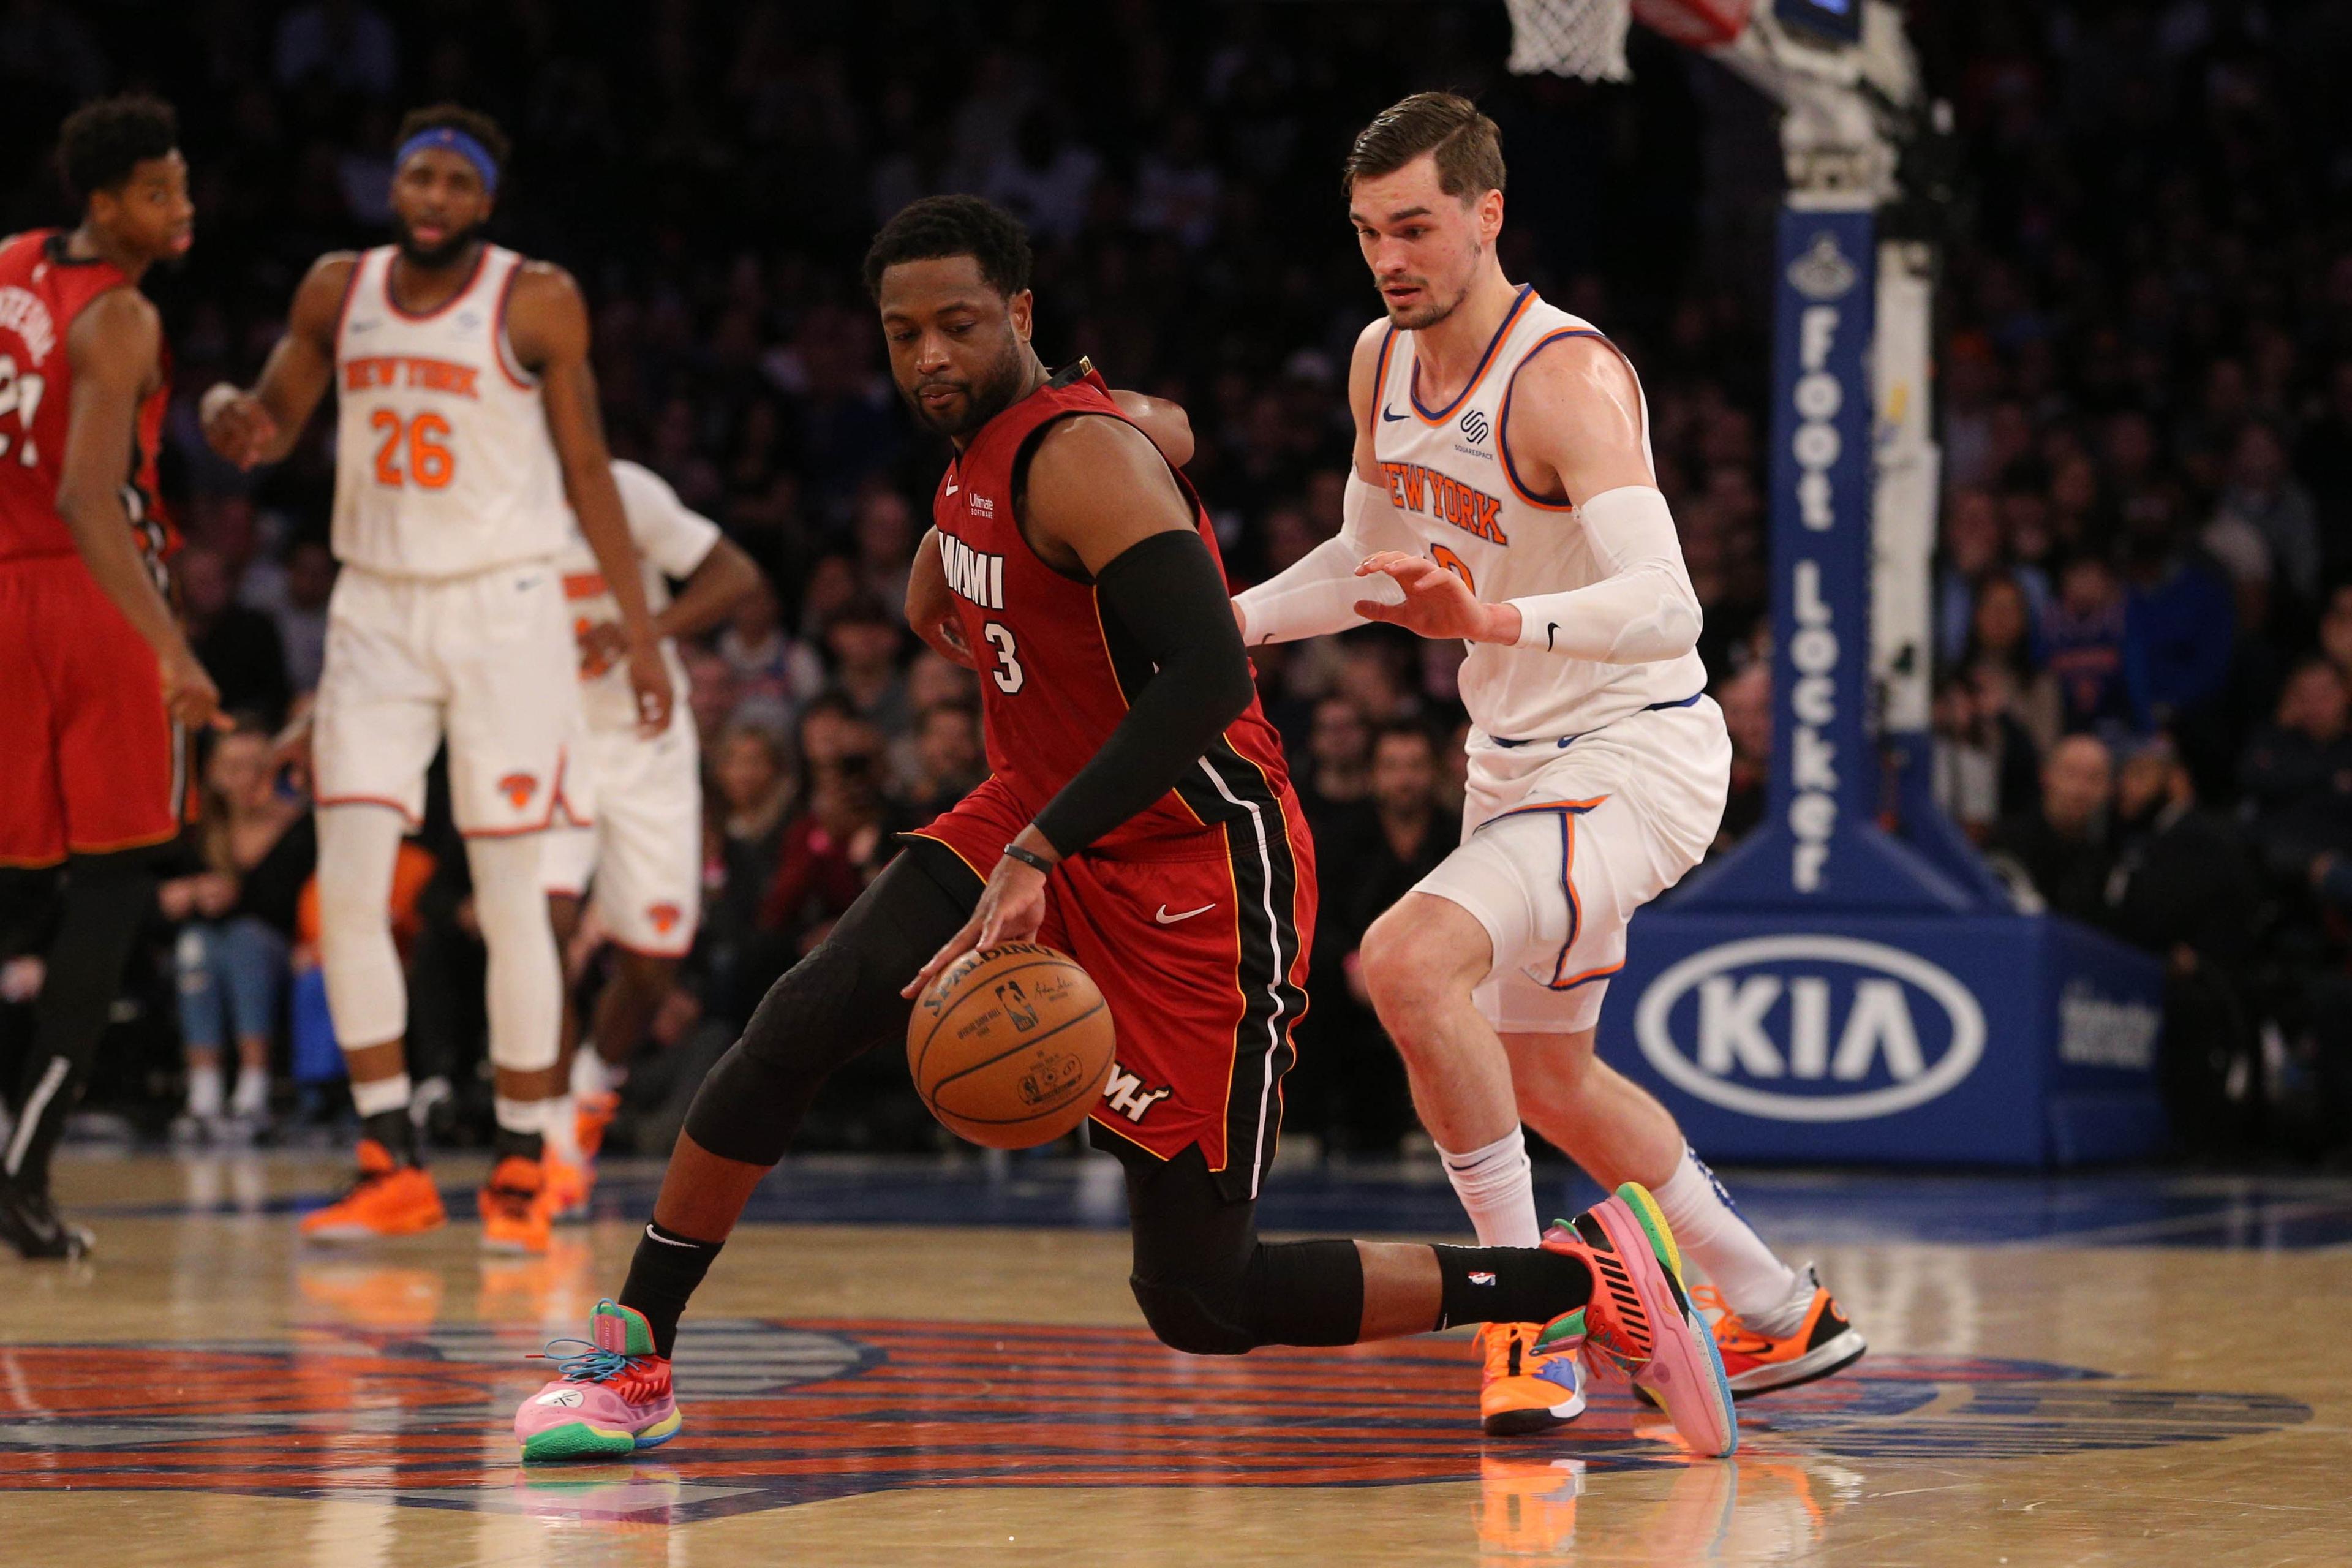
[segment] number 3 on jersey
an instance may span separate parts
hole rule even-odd
[[[438,489],[449,484],[454,476],[455,456],[445,443],[453,429],[446,419],[435,413],[424,412],[404,422],[395,410],[379,407],[370,417],[370,428],[385,433],[375,455],[374,476],[378,484],[398,489],[407,482],[427,489]]]
[[[983,626],[983,636],[996,649],[998,667],[992,671],[992,677],[1002,690],[1008,694],[1017,693],[1024,684],[1025,675],[1017,657],[1014,636],[1010,628],[998,622],[991,621]]]

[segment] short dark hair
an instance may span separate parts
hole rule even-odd
[[[482,145],[502,174],[511,156],[511,142],[498,122],[488,115],[449,101],[413,110],[402,119],[393,142],[394,149],[406,144],[413,137],[434,130],[457,130]]]
[[[76,201],[86,201],[93,193],[114,190],[125,184],[139,163],[167,156],[178,142],[176,113],[170,104],[147,94],[128,94],[92,100],[78,108],[64,121],[59,132],[58,166],[68,189]]]
[[[1370,751],[1376,753],[1381,742],[1392,739],[1408,739],[1425,746],[1434,758],[1440,749],[1438,739],[1425,724],[1408,720],[1391,720],[1376,724],[1371,736]]]
[[[1424,153],[1433,153],[1441,191],[1465,201],[1505,188],[1506,175],[1498,127],[1468,99],[1454,93],[1432,91],[1412,94],[1376,116],[1358,135],[1343,165],[1343,193],[1350,196],[1359,178],[1393,174]]]
[[[921,198],[902,208],[877,234],[864,259],[863,275],[868,295],[878,301],[879,282],[887,268],[905,262],[967,256],[973,258],[984,282],[1008,299],[1030,287],[1033,251],[1024,227],[1012,215],[984,199],[969,195],[939,195]]]

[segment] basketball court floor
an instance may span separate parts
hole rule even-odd
[[[59,1196],[100,1231],[98,1258],[76,1268],[0,1263],[0,1564],[101,1568],[234,1562],[247,1568],[467,1568],[473,1564],[696,1568],[771,1563],[1991,1564],[2243,1565],[2352,1563],[2352,1384],[2344,1300],[2352,1285],[2352,1182],[2129,1176],[2065,1179],[1748,1175],[1746,1205],[1790,1256],[1815,1258],[1874,1344],[1851,1373],[1747,1405],[1735,1462],[1692,1462],[1661,1420],[1614,1388],[1565,1437],[1488,1442],[1475,1429],[1473,1351],[1459,1335],[1342,1352],[1276,1351],[1217,1362],[1175,1356],[1149,1339],[1127,1294],[1121,1189],[1108,1162],[800,1163],[778,1173],[698,1299],[679,1349],[684,1433],[630,1465],[521,1469],[508,1428],[513,1404],[548,1374],[524,1354],[581,1325],[623,1271],[658,1169],[615,1167],[599,1198],[604,1215],[536,1260],[486,1260],[469,1223],[361,1255],[296,1245],[291,1215],[337,1187],[340,1166],[309,1155],[68,1158]],[[1459,1215],[1433,1171],[1282,1174],[1265,1208],[1270,1228],[1458,1237]],[[1561,1184],[1545,1195],[1563,1210],[1585,1199]],[[450,1160],[445,1184],[479,1178]]]

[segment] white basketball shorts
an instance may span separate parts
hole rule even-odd
[[[541,859],[548,891],[577,897],[592,890],[601,922],[616,944],[651,956],[682,956],[693,944],[698,921],[703,851],[698,745],[692,719],[681,696],[667,731],[649,741],[629,731],[590,729],[584,735],[580,757],[593,782],[598,807],[593,826],[572,826],[569,805],[572,773],[567,773],[567,810],[547,837]]]
[[[1718,828],[1728,788],[1730,746],[1719,708],[1703,695],[1694,704],[1643,711],[1567,742],[1538,741],[1507,748],[1482,735],[1473,739],[1462,845],[1415,887],[1464,907],[1486,928],[1496,966],[1474,995],[1480,1011],[1501,1033],[1575,1033],[1595,1026],[1609,977],[1625,963],[1627,925],[1636,910],[1673,885],[1705,856]]]
[[[550,825],[559,796],[584,814],[594,809],[589,782],[565,779],[566,760],[582,726],[576,654],[558,573],[547,563],[530,563],[451,579],[401,579],[346,566],[332,593],[313,731],[313,766],[319,805],[373,804],[397,809],[413,827],[422,822],[426,771],[446,733],[454,818],[468,837],[539,832]]]

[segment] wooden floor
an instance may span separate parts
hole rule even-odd
[[[1476,1433],[1472,1352],[1461,1338],[1204,1362],[1166,1353],[1140,1331],[1098,1175],[972,1172],[966,1191],[1013,1183],[1065,1225],[750,1224],[722,1258],[680,1344],[683,1436],[631,1465],[521,1470],[508,1429],[513,1404],[546,1374],[522,1353],[581,1324],[625,1267],[647,1173],[610,1184],[614,1213],[532,1261],[486,1261],[469,1223],[362,1255],[298,1247],[289,1210],[337,1184],[332,1165],[293,1156],[68,1161],[59,1194],[101,1231],[99,1259],[76,1268],[0,1264],[0,1564],[463,1568],[471,1564],[695,1568],[785,1563],[1749,1563],[2232,1565],[2352,1563],[2351,1188],[2323,1184],[2220,1199],[2242,1221],[2200,1232],[2194,1190],[2162,1218],[2105,1224],[2064,1184],[1944,1190],[1835,1176],[1774,1191],[1776,1241],[1818,1259],[1874,1346],[1852,1373],[1747,1406],[1735,1463],[1689,1462],[1658,1419],[1611,1391],[1565,1438],[1488,1443]],[[2074,1219],[1985,1242],[1905,1239],[1969,1200],[1998,1215],[2003,1192]],[[834,1168],[805,1193],[846,1193],[970,1219],[931,1174]]]

